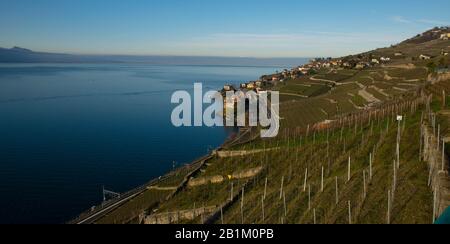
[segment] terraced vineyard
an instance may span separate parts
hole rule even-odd
[[[315,75],[285,80],[273,88],[281,93],[280,115],[282,128],[278,137],[268,140],[257,137],[243,144],[232,143],[216,154],[189,178],[187,184],[179,185],[190,172],[185,172],[157,185],[139,197],[110,214],[98,223],[120,223],[141,221],[145,223],[247,223],[318,223],[322,224],[349,223],[432,223],[436,214],[436,205],[432,194],[437,190],[430,188],[431,170],[423,158],[424,144],[423,131],[426,124],[433,123],[436,135],[436,122],[444,139],[450,137],[450,78],[448,74],[430,75],[429,62],[438,63],[449,46],[449,41],[437,40],[417,43],[413,40],[387,48],[378,49],[365,54],[392,57],[392,62],[360,70],[346,69],[321,69]],[[436,56],[425,62],[417,58],[423,52]],[[404,115],[401,123],[397,123],[397,115]],[[245,138],[255,136],[253,129]],[[397,151],[397,141],[401,145]],[[393,55],[401,52],[401,56]]]
[[[197,178],[203,178],[213,176],[223,176],[222,181],[201,186],[186,188],[175,197],[161,206],[159,213],[170,213],[188,209],[194,209],[199,206],[220,208],[224,206],[220,218],[212,219],[217,223],[284,223],[349,223],[348,205],[350,201],[351,223],[387,223],[387,195],[393,184],[393,167],[396,156],[395,145],[397,138],[397,125],[392,112],[385,117],[376,116],[370,121],[363,120],[361,116],[340,128],[311,132],[307,135],[293,131],[284,131],[281,138],[241,146],[240,151],[250,151],[256,148],[266,148],[265,152],[238,157],[212,159]],[[395,196],[390,214],[392,223],[432,223],[432,194],[428,187],[427,165],[419,160],[420,125],[422,108],[410,114],[411,107],[403,107],[407,119],[401,125],[401,135],[400,168],[397,173]],[[226,175],[234,175],[238,172],[248,171],[258,167],[264,169],[258,175],[243,179],[228,179]],[[199,216],[186,223],[202,223],[207,216]],[[233,188],[235,193],[244,189],[237,197],[233,198]],[[230,205],[223,204],[233,199]],[[348,172],[350,159],[350,179]]]

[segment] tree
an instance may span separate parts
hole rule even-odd
[[[447,68],[448,66],[448,62],[447,58],[443,57],[439,60],[439,67],[442,68]]]
[[[431,62],[427,64],[428,72],[431,73],[435,73],[437,68],[436,64],[433,62]]]
[[[316,75],[317,73],[317,71],[313,69],[311,69],[310,71],[309,69],[308,75]]]

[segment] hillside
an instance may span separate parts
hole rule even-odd
[[[434,165],[442,158],[436,142],[440,145],[450,136],[448,96],[450,92],[450,77],[447,70],[450,41],[441,38],[441,34],[431,30],[400,44],[334,60],[323,61],[341,63],[335,67],[316,63],[314,72],[303,76],[292,75],[296,70],[292,71],[283,81],[274,83],[271,89],[279,90],[282,96],[281,111],[281,132],[277,138],[264,140],[257,137],[257,128],[233,143],[228,143],[220,150],[198,164],[175,171],[167,178],[148,187],[139,195],[98,220],[96,223],[247,223],[318,223],[322,224],[351,223],[409,223],[432,223],[445,206],[450,206],[448,178],[448,162],[445,158],[442,170]],[[355,59],[355,64],[383,58],[390,61],[359,67],[346,68],[340,66]],[[401,123],[396,122],[398,115],[403,115]]]

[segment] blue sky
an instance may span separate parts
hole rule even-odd
[[[381,0],[375,1],[357,0],[316,0],[312,1],[294,0],[90,0],[0,0],[0,47],[20,46],[34,50],[83,54],[183,55],[210,56],[287,57],[339,56],[368,50],[396,43],[435,26],[450,25],[450,0]]]

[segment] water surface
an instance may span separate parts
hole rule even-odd
[[[119,192],[127,191],[171,170],[174,160],[179,165],[189,162],[207,153],[208,149],[219,146],[231,133],[223,128],[174,128],[169,120],[174,105],[170,104],[172,92],[180,89],[192,91],[194,82],[203,82],[205,88],[218,89],[226,83],[237,83],[256,79],[263,74],[273,73],[277,68],[271,67],[189,66],[154,66],[142,64],[0,64],[0,195],[0,223],[62,223],[69,220],[81,212],[101,202],[101,190],[103,185],[109,189]]]

